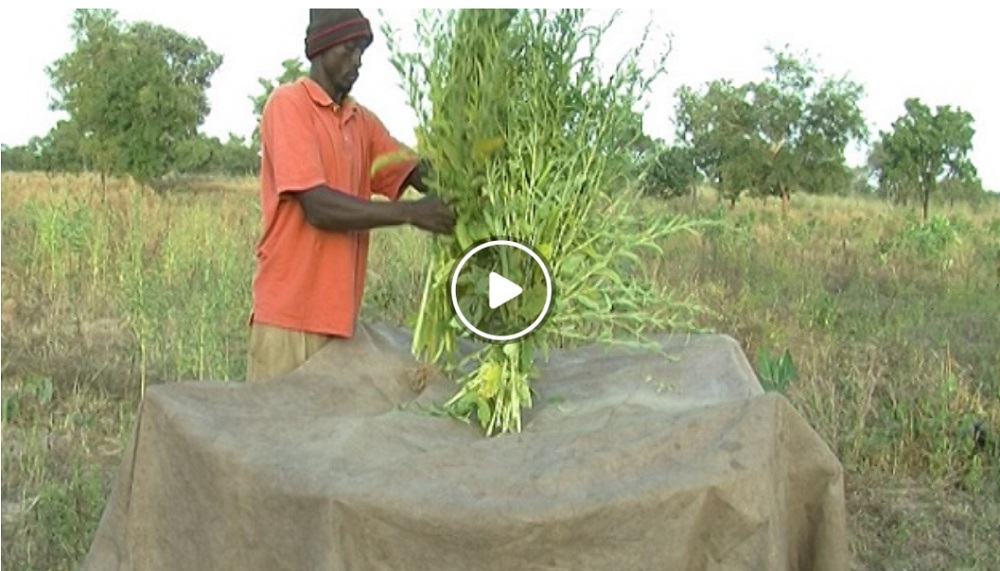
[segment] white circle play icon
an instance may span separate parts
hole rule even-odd
[[[542,323],[551,306],[553,289],[551,275],[541,256],[528,247],[510,240],[493,240],[479,245],[469,250],[457,264],[452,274],[450,284],[450,295],[457,318],[469,331],[484,339],[498,342],[513,341],[531,333]],[[490,267],[492,261],[469,265],[469,260],[478,253],[491,261],[504,256],[487,256],[487,249],[512,248],[517,250],[516,254],[507,253],[505,260],[517,259],[516,268]],[[466,283],[472,281],[474,286],[460,294],[459,284],[464,274]],[[531,266],[531,271],[525,271],[524,266]],[[488,271],[488,276],[483,270],[484,266]]]

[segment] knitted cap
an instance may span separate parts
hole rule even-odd
[[[310,18],[305,41],[305,52],[308,59],[335,45],[347,42],[357,38],[366,37],[370,43],[373,37],[369,21],[362,14],[359,9],[310,9]]]

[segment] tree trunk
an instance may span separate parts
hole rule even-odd
[[[923,187],[922,194],[922,213],[923,221],[927,222],[928,216],[928,211],[930,190],[930,186],[925,183]]]
[[[789,190],[785,187],[781,187],[782,216],[787,218],[790,199]]]

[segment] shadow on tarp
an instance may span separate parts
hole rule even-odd
[[[440,404],[455,394],[457,384],[436,378],[418,395],[411,387],[410,331],[379,323],[361,325],[356,338],[327,347],[295,372],[268,384],[193,382],[152,386],[147,392],[105,512],[82,567],[83,571],[474,570],[843,570],[849,567],[842,466],[831,450],[780,394],[764,393],[737,342],[725,335],[682,335],[657,337],[665,352],[590,347],[553,352],[533,386],[537,393],[521,433],[486,438],[476,426],[427,414],[414,405]]]

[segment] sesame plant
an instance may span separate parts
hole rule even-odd
[[[660,53],[648,74],[638,64],[647,44],[648,31],[612,70],[602,71],[597,51],[614,18],[600,26],[586,24],[584,11],[461,10],[450,12],[423,12],[418,24],[419,48],[406,52],[387,28],[392,58],[419,119],[418,151],[433,166],[429,187],[457,211],[455,236],[434,238],[411,349],[417,358],[437,364],[456,378],[460,389],[443,407],[449,415],[478,422],[488,435],[522,430],[522,411],[532,406],[531,384],[537,377],[536,356],[547,356],[553,347],[583,342],[637,342],[649,331],[686,326],[693,307],[676,301],[639,272],[641,254],[657,255],[661,242],[677,232],[693,230],[696,223],[676,215],[641,223],[636,213],[636,143],[642,136],[640,103],[662,69],[666,53]],[[450,279],[456,263],[474,244],[500,238],[516,241],[537,251],[547,262],[557,292],[548,318],[532,334],[510,342],[489,344],[460,360],[456,346],[463,331],[450,302]],[[460,307],[484,331],[491,325],[532,320],[545,302],[545,282],[535,264],[507,248],[499,248],[492,256],[474,256],[455,289]],[[526,288],[519,303],[486,308],[482,287],[489,272],[498,269],[520,277]]]

